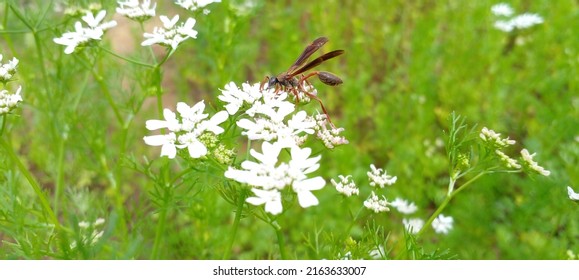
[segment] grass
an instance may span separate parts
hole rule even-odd
[[[530,12],[543,16],[544,23],[518,33],[516,37],[493,28],[492,1],[365,1],[363,5],[355,1],[286,1],[282,4],[254,0],[255,7],[241,10],[241,1],[225,1],[211,5],[209,15],[195,14],[198,38],[187,40],[160,66],[167,49],[155,45],[156,58],[151,57],[151,50],[141,46],[142,32],[138,24],[115,15],[119,25],[106,32],[100,44],[69,55],[53,39],[72,29],[76,20],[63,15],[57,8],[73,6],[59,1],[10,1],[0,4],[2,64],[13,57],[20,59],[16,80],[5,85],[9,89],[22,84],[24,101],[14,112],[0,117],[4,129],[0,149],[0,256],[4,259],[333,259],[350,252],[353,258],[368,258],[369,251],[383,245],[387,259],[568,259],[567,250],[579,253],[579,210],[566,194],[566,186],[579,187],[579,97],[579,38],[571,26],[579,13],[576,1],[509,1],[517,13]],[[193,105],[203,99],[211,115],[223,107],[217,97],[228,81],[258,83],[264,76],[285,71],[309,42],[322,35],[330,39],[321,52],[344,48],[347,53],[316,68],[336,73],[345,83],[335,88],[313,81],[336,126],[343,127],[350,144],[327,150],[313,143],[314,152],[323,155],[315,175],[326,178],[326,188],[314,192],[321,204],[305,209],[287,200],[286,211],[268,223],[261,206],[236,203],[251,194],[247,188],[223,177],[223,166],[185,157],[174,160],[159,157],[160,149],[144,144],[143,136],[155,134],[145,128],[145,120],[160,118],[160,108],[174,109],[178,101]],[[414,216],[426,220],[445,200],[453,167],[444,147],[433,143],[445,142],[452,129],[449,119],[453,111],[475,129],[475,137],[484,126],[518,141],[509,151],[515,156],[523,147],[536,154],[535,160],[552,173],[548,176],[503,173],[486,174],[450,200],[442,214],[454,217],[454,226],[448,235],[435,234],[430,227],[418,236],[406,234],[398,211],[375,214],[360,207],[370,191],[366,174],[371,163],[398,177],[397,183],[382,191],[389,200],[399,196],[417,203],[419,210]],[[339,175],[351,175],[361,189],[361,197],[343,198],[328,181]],[[235,131],[227,131],[221,140],[237,152],[237,164],[247,157],[247,143]],[[181,14],[181,19],[194,15],[166,1],[158,1],[157,14]],[[101,1],[111,20],[117,1]],[[81,221],[93,222],[104,217],[105,224],[79,227]],[[460,187],[479,173],[470,173],[456,181]],[[94,232],[103,234],[95,244],[89,244]],[[311,112],[319,109],[315,103],[302,107]],[[76,6],[88,8],[88,1],[74,1]],[[149,33],[157,22],[143,26]],[[285,252],[277,245],[281,235]]]

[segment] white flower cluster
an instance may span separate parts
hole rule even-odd
[[[348,197],[359,194],[359,190],[353,180],[351,180],[351,175],[344,176],[342,175],[338,175],[340,181],[338,182],[333,179],[329,180],[339,193],[343,194]]]
[[[491,12],[496,16],[501,17],[506,19],[501,19],[497,20],[494,24],[495,28],[507,33],[515,30],[519,30],[529,28],[535,25],[543,23],[543,18],[536,14],[530,13],[526,13],[518,15],[513,17],[514,11],[508,4],[504,3],[500,3],[495,5],[491,7]]]
[[[389,203],[392,207],[396,208],[398,212],[405,214],[411,214],[415,213],[418,209],[418,207],[412,202],[410,202],[401,198],[396,198],[395,200]]]
[[[378,197],[373,190],[369,198],[364,201],[363,205],[367,208],[375,212],[376,213],[385,212],[390,210],[388,207],[389,204],[387,200],[383,195],[382,198]]]
[[[409,218],[411,219],[404,218],[403,220],[403,224],[406,230],[407,231],[412,234],[416,234],[421,230],[424,225],[424,220],[423,220],[419,218]]]
[[[140,0],[128,0],[124,1],[117,1],[119,7],[116,8],[116,12],[130,19],[138,21],[143,22],[155,16],[156,12],[156,4],[155,2],[151,8],[151,0],[143,0],[143,3],[140,3]]]
[[[287,186],[291,186],[292,191],[296,193],[300,206],[305,208],[319,204],[318,200],[310,191],[322,189],[327,182],[321,177],[308,178],[308,174],[317,170],[319,166],[320,155],[310,158],[311,152],[310,148],[301,148],[295,145],[290,148],[291,159],[287,162],[280,162],[278,158],[284,147],[280,144],[276,142],[272,143],[264,141],[262,144],[262,152],[260,153],[253,149],[250,150],[250,154],[257,160],[256,162],[248,160],[244,161],[241,165],[242,170],[231,167],[225,172],[225,177],[250,185],[253,193],[257,196],[248,198],[247,202],[254,205],[260,205],[265,204],[265,211],[270,213],[276,215],[282,212],[283,208],[281,200],[281,193]]]
[[[445,216],[441,214],[435,218],[432,223],[432,226],[435,232],[441,234],[448,234],[448,232],[452,229],[454,221],[452,217],[448,216]]]
[[[100,231],[96,229],[101,226],[105,223],[105,219],[99,218],[94,221],[96,222],[91,223],[87,221],[82,221],[78,223],[79,230],[82,236],[81,241],[84,246],[91,246],[97,243],[104,234],[104,231]],[[75,241],[70,244],[70,248],[73,249],[77,247],[77,242]],[[91,233],[86,231],[92,229]]]
[[[154,130],[166,128],[169,132],[168,134],[149,136],[143,138],[146,144],[153,146],[162,146],[161,151],[161,156],[166,156],[172,159],[176,156],[177,149],[188,149],[189,155],[193,158],[199,158],[205,156],[208,152],[207,146],[203,141],[208,132],[217,135],[225,131],[218,125],[226,120],[228,116],[227,112],[223,111],[218,112],[209,119],[207,119],[208,115],[204,113],[205,105],[203,100],[194,105],[193,107],[189,107],[186,103],[180,102],[177,105],[177,111],[179,115],[166,108],[163,113],[165,120],[148,120],[145,127],[150,130]]]
[[[140,44],[143,46],[147,46],[157,44],[170,47],[174,50],[178,47],[178,45],[189,38],[196,38],[198,33],[197,31],[193,29],[196,22],[196,20],[192,18],[188,18],[185,23],[178,24],[179,20],[179,15],[175,15],[171,20],[167,16],[161,15],[159,19],[163,22],[163,27],[156,27],[153,29],[153,33],[144,33],[145,40]]]
[[[329,129],[328,126],[329,123],[325,114],[320,114],[315,116],[316,124],[315,128],[316,132],[316,137],[321,140],[327,148],[332,149],[336,146],[340,145],[344,145],[349,143],[345,137],[340,135],[344,130],[344,128],[336,128],[331,126],[331,124]]]
[[[7,90],[1,90],[0,93],[0,115],[6,114],[13,110],[22,99],[21,94],[20,96],[21,87],[18,87],[18,88],[14,94],[9,94]]]
[[[93,42],[100,40],[105,31],[117,25],[116,21],[101,22],[106,15],[106,10],[100,10],[95,17],[89,10],[81,19],[89,26],[85,28],[79,20],[75,24],[75,30],[71,32],[66,32],[61,37],[52,39],[55,43],[66,46],[64,52],[67,54],[71,54],[76,50],[88,45]]]
[[[371,167],[371,171],[368,171],[367,174],[370,180],[370,185],[374,187],[379,186],[380,188],[384,188],[386,184],[387,185],[391,185],[395,183],[397,179],[397,177],[388,175],[386,171],[380,168],[376,168],[373,163],[369,166]]]
[[[18,59],[14,57],[14,58],[6,63],[2,63],[3,56],[0,53],[0,83],[5,83],[11,80],[13,76],[16,73],[16,69],[18,65],[19,61]]]
[[[209,14],[209,10],[205,9],[205,5],[206,6],[212,3],[219,3],[222,1],[220,0],[176,0],[175,3],[183,8],[191,11],[195,11],[201,9],[202,9],[205,14]]]
[[[489,148],[493,149],[498,158],[507,168],[512,169],[522,169],[545,176],[549,176],[551,172],[538,165],[538,163],[533,160],[534,154],[530,154],[527,149],[522,149],[520,153],[521,157],[518,161],[510,157],[499,149],[505,148],[516,143],[516,141],[508,138],[501,138],[499,133],[498,133],[485,127],[483,127],[479,135],[483,142],[488,145]]]
[[[567,188],[569,199],[573,200],[574,201],[579,202],[579,193],[575,193],[573,189],[569,186],[567,186]]]

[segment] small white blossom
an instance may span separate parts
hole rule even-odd
[[[494,15],[499,16],[504,16],[508,17],[514,14],[514,11],[509,4],[505,3],[498,3],[500,4],[496,4],[491,7],[491,11]]]
[[[80,241],[82,242],[83,246],[91,246],[97,243],[104,234],[104,231],[96,229],[105,223],[105,219],[99,218],[93,223],[86,221],[82,221],[78,223],[79,228],[81,237]],[[77,243],[78,242],[74,241],[70,244],[70,248],[73,249],[77,247]],[[92,232],[86,232],[91,229],[92,227]]]
[[[399,198],[396,198],[394,201],[390,202],[390,205],[397,209],[400,213],[407,214],[411,214],[417,211],[418,207],[412,202]]]
[[[16,73],[16,69],[18,65],[19,61],[18,59],[14,57],[14,58],[6,63],[2,63],[3,56],[0,53],[0,83],[5,83],[11,80],[13,76]]]
[[[359,190],[355,184],[355,182],[351,179],[351,175],[345,176],[341,175],[337,175],[341,181],[337,182],[333,179],[330,180],[331,182],[335,187],[338,192],[343,194],[348,197],[359,194]]]
[[[332,149],[336,146],[340,145],[344,145],[349,143],[345,137],[339,135],[346,129],[342,128],[336,128],[332,127],[328,128],[329,122],[325,114],[319,114],[315,116],[316,124],[315,129],[317,138],[323,141],[324,144],[327,148]]]
[[[268,190],[264,190],[253,188],[252,191],[257,195],[254,197],[250,197],[246,199],[246,202],[257,206],[260,205],[265,204],[265,211],[275,215],[279,214],[283,211],[283,207],[281,201],[281,193],[276,189]]]
[[[156,4],[155,2],[151,8],[151,0],[143,0],[142,4],[139,0],[128,0],[124,1],[117,1],[119,7],[116,8],[116,12],[130,19],[142,22],[151,18],[155,16],[156,12]]]
[[[404,218],[403,220],[403,224],[405,228],[408,232],[412,234],[416,234],[421,230],[424,225],[424,221],[423,220],[418,218],[414,218],[408,219]]]
[[[527,149],[522,149],[521,152],[522,157],[523,161],[521,162],[524,168],[530,169],[532,171],[544,176],[548,176],[550,175],[550,171],[545,169],[542,167],[538,165],[538,163],[533,160],[533,158],[536,154],[537,153],[530,154]]]
[[[142,46],[147,46],[157,44],[170,47],[174,50],[183,42],[189,38],[195,39],[197,36],[197,31],[193,29],[196,22],[196,20],[192,18],[188,18],[185,23],[178,24],[179,19],[179,15],[175,15],[171,20],[167,16],[161,15],[159,19],[163,22],[163,27],[154,27],[153,33],[143,33],[146,40],[141,43]]]
[[[395,176],[388,175],[386,171],[380,168],[377,169],[374,165],[375,164],[370,164],[371,170],[372,171],[368,171],[367,174],[369,178],[371,186],[376,187],[374,186],[379,186],[380,188],[384,188],[386,184],[387,185],[391,185],[393,184],[397,181],[397,177]]]
[[[102,22],[102,21],[106,15],[106,10],[100,10],[95,17],[95,15],[89,11],[81,18],[89,27],[83,27],[82,23],[78,21],[74,24],[75,30],[72,32],[67,32],[62,35],[62,37],[54,38],[53,41],[58,44],[65,45],[66,47],[64,52],[67,54],[71,54],[78,49],[88,45],[93,42],[101,40],[101,38],[105,31],[117,25],[117,22],[113,20],[106,22]]]
[[[177,105],[177,109],[178,115],[168,109],[164,109],[164,114],[165,120],[148,120],[145,127],[150,130],[154,130],[166,128],[171,132],[163,135],[146,136],[143,138],[146,144],[153,146],[162,146],[161,156],[167,156],[171,159],[175,157],[178,149],[188,149],[189,155],[193,158],[199,158],[204,156],[209,152],[201,136],[207,133],[220,134],[224,131],[219,125],[227,119],[228,114],[224,111],[220,111],[207,120],[208,114],[203,113],[205,105],[203,100],[190,107],[181,101]]]
[[[479,135],[482,140],[497,148],[503,148],[512,145],[513,145],[517,142],[514,140],[510,140],[508,137],[503,139],[500,137],[500,133],[496,133],[496,132],[485,127],[483,127],[480,134]]]
[[[390,210],[388,207],[389,203],[388,202],[384,196],[383,195],[381,200],[372,190],[371,196],[367,199],[364,201],[363,205],[367,208],[375,212],[376,213],[385,212]]]
[[[205,14],[209,13],[209,10],[205,9],[205,5],[206,6],[212,3],[219,3],[222,1],[220,0],[176,0],[175,3],[176,4],[188,10],[193,11],[200,9],[202,9]]]
[[[495,152],[499,157],[500,160],[505,164],[507,168],[518,169],[519,169],[522,167],[515,159],[511,158],[500,150],[495,150]]]
[[[575,193],[573,189],[569,186],[567,188],[569,199],[576,201],[579,201],[579,193]]]
[[[453,218],[449,216],[445,216],[441,214],[438,217],[433,220],[432,225],[432,226],[436,233],[442,234],[446,234],[452,229],[453,225]]]
[[[272,190],[278,191],[290,186],[297,195],[300,206],[304,208],[310,207],[318,204],[318,199],[310,192],[323,188],[325,184],[325,180],[321,177],[308,178],[307,175],[315,171],[319,168],[320,155],[310,158],[311,152],[311,148],[300,148],[297,146],[292,146],[290,150],[291,159],[287,162],[280,161],[278,158],[281,151],[285,148],[278,143],[262,142],[262,154],[253,149],[250,150],[250,154],[258,161],[253,161],[247,160],[241,163],[241,170],[231,167],[224,173],[225,177],[247,184],[254,187],[254,191],[259,197],[266,198],[275,197]],[[268,193],[260,192],[258,194],[255,190],[259,190],[268,191]],[[270,213],[275,214],[280,213],[276,211],[272,212],[265,209]],[[252,199],[253,202],[263,201],[258,200]],[[272,209],[279,210],[277,206]],[[251,203],[257,205],[261,204]]]
[[[15,93],[11,94],[9,94],[7,90],[1,90],[0,93],[0,115],[6,114],[8,113],[17,107],[18,103],[23,101],[22,97],[20,94],[21,90],[21,86],[19,86]]]
[[[536,14],[529,13],[525,13],[517,16],[511,20],[512,23],[515,28],[520,29],[524,29],[543,23],[543,18]]]

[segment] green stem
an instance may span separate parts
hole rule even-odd
[[[54,202],[54,209],[55,213],[59,213],[59,201],[64,189],[64,158],[65,144],[67,136],[59,138],[58,152],[57,159],[57,177],[55,189]]]
[[[142,62],[132,59],[122,56],[112,51],[101,46],[99,46],[99,48],[107,53],[112,55],[123,60],[134,64],[137,65],[149,68],[153,68],[156,66],[146,63]]]
[[[159,221],[157,225],[156,234],[155,236],[153,248],[151,254],[150,259],[154,260],[159,258],[159,250],[161,243],[162,237],[165,233],[165,229],[167,213],[167,207],[166,205],[161,208],[161,210],[159,214]]]
[[[55,228],[59,231],[62,229],[57,217],[51,207],[49,203],[47,198],[43,192],[40,186],[34,177],[30,172],[24,165],[18,156],[13,149],[12,145],[7,141],[6,137],[0,137],[0,144],[4,149],[9,158],[15,163],[19,170],[26,179],[33,189],[37,196],[43,209],[45,214],[50,222],[55,225]]]
[[[238,229],[242,214],[243,207],[245,203],[246,193],[242,190],[239,197],[238,198],[238,203],[237,208],[235,213],[235,217],[233,227],[233,231],[227,248],[223,256],[223,260],[228,260],[230,257],[233,246]]]
[[[282,229],[276,221],[274,221],[270,222],[270,224],[273,228],[276,234],[278,244],[280,252],[281,258],[283,260],[287,260],[287,254],[285,248],[285,243],[283,234]]]

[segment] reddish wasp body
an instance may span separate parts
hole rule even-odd
[[[276,76],[268,77],[267,76],[261,84],[261,88],[267,81],[267,88],[275,88],[276,91],[281,90],[291,91],[296,97],[296,99],[299,99],[299,91],[300,92],[319,102],[326,117],[330,120],[326,110],[321,101],[318,97],[305,90],[303,86],[304,83],[310,85],[308,79],[317,75],[320,81],[327,85],[334,86],[341,84],[342,80],[332,73],[321,71],[313,71],[306,75],[302,74],[321,64],[325,61],[340,55],[344,53],[344,50],[335,50],[322,55],[315,59],[305,64],[309,57],[324,45],[329,40],[325,37],[320,37],[315,40],[309,45],[304,50],[294,63],[287,71],[281,73]]]

